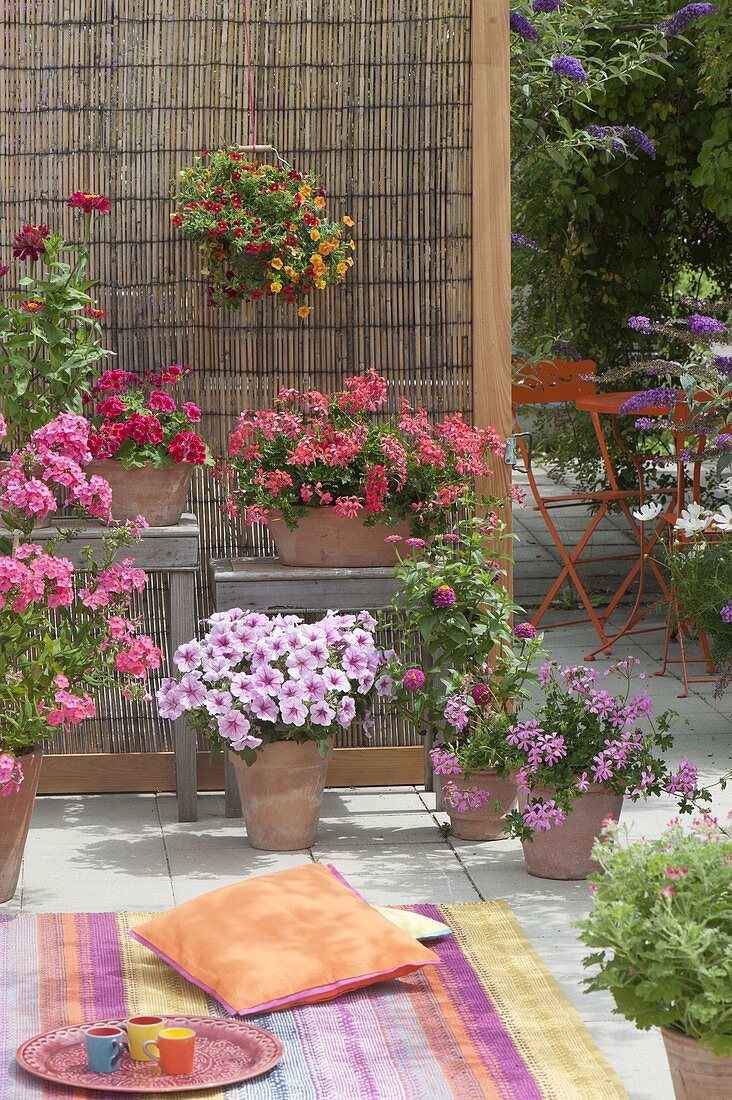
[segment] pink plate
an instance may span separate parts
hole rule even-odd
[[[118,1072],[108,1074],[88,1071],[82,1027],[89,1024],[63,1027],[29,1039],[17,1049],[17,1061],[22,1068],[42,1079],[69,1086],[113,1092],[184,1092],[233,1084],[259,1075],[273,1068],[282,1058],[283,1045],[276,1036],[251,1024],[223,1018],[188,1016],[164,1016],[167,1026],[192,1028],[197,1034],[193,1073],[186,1075],[166,1075],[156,1064],[133,1061],[124,1051]],[[98,1021],[123,1027],[123,1021]]]

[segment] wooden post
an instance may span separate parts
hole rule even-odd
[[[505,437],[512,432],[511,393],[510,94],[509,5],[503,0],[473,0],[472,7],[472,303],[473,369],[473,416],[475,424],[482,427],[493,425]],[[510,468],[496,460],[493,478],[477,487],[485,495],[503,496],[507,494],[511,478]],[[510,505],[504,518],[510,524]],[[509,571],[509,584],[512,589],[512,576]]]

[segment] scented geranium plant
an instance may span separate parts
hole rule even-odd
[[[6,284],[14,280],[22,290],[14,296],[16,304],[0,304],[0,406],[12,427],[12,438],[15,445],[27,442],[32,432],[61,412],[82,413],[84,396],[89,394],[101,360],[112,353],[103,348],[100,323],[106,315],[90,293],[95,283],[87,277],[91,215],[109,213],[109,200],[103,195],[75,192],[67,201],[82,219],[82,241],[72,244],[43,224],[26,224],[14,235],[11,264],[0,264],[0,279]]]
[[[562,667],[550,660],[542,666],[539,676],[545,699],[532,718],[511,724],[506,742],[520,753],[519,787],[528,801],[523,811],[515,810],[508,818],[511,835],[529,841],[535,832],[561,826],[577,798],[599,785],[632,800],[667,793],[677,797],[681,812],[690,812],[700,800],[709,800],[709,792],[698,787],[698,769],[685,757],[674,773],[662,757],[674,745],[671,730],[674,713],[668,710],[654,718],[654,703],[645,688],[634,693],[633,684],[639,661],[631,656],[607,668],[601,681],[597,670],[582,666]],[[603,685],[615,681],[621,685],[616,694]]]
[[[111,516],[111,490],[106,480],[85,471],[92,458],[89,447],[90,425],[86,419],[73,413],[63,413],[33,432],[27,445],[14,452],[5,468],[0,471],[0,517],[8,529],[29,537],[35,522],[44,517],[49,520],[61,506],[58,494],[66,492],[65,506],[74,508],[79,514],[96,518],[108,524]],[[6,437],[7,429],[4,418],[0,414],[0,441]]]
[[[456,501],[463,496],[468,481],[489,475],[488,456],[503,452],[503,444],[495,430],[470,427],[458,413],[431,424],[425,409],[413,410],[403,401],[399,417],[375,418],[387,400],[387,382],[372,369],[366,375],[345,379],[344,390],[328,396],[316,391],[281,390],[273,408],[242,414],[230,440],[229,455],[235,483],[232,505],[240,511],[247,523],[265,522],[273,508],[279,511],[290,529],[295,528],[308,509],[328,507],[341,517],[362,517],[368,526],[409,518],[416,534],[444,528]]]
[[[214,750],[224,747],[238,754],[248,764],[254,764],[259,748],[276,741],[315,742],[322,757],[328,755],[329,739],[338,728],[348,728],[359,715],[364,716],[366,728],[370,722],[369,697],[384,659],[375,641],[376,620],[365,611],[355,616],[330,612],[317,622],[307,623],[295,615],[268,615],[234,609],[213,614],[203,638],[185,643],[173,655],[179,678],[165,678],[157,695],[160,715],[173,720],[186,713],[191,724],[205,735]]]
[[[666,1027],[698,1041],[719,1055],[732,1057],[732,999],[729,961],[732,956],[732,908],[730,904],[730,868],[732,864],[732,839],[729,819],[725,827],[706,814],[695,820],[687,831],[675,820],[658,839],[628,843],[628,834],[610,821],[592,852],[601,869],[590,879],[595,902],[589,917],[577,922],[582,942],[593,951],[583,961],[593,974],[585,982],[588,991],[607,990],[613,996],[617,1012],[644,1030],[654,1026]]]
[[[203,263],[203,274],[209,278],[209,304],[237,308],[243,300],[257,301],[266,297],[278,298],[296,308],[299,317],[308,317],[313,293],[343,281],[353,261],[354,241],[348,237],[354,222],[346,215],[333,221],[326,213],[326,193],[313,175],[293,170],[283,162],[273,165],[256,162],[234,145],[195,157],[195,163],[179,172],[177,209],[171,216],[172,224],[198,244]]]
[[[470,516],[455,523],[453,531],[436,536],[429,547],[423,539],[388,536],[397,546],[399,561],[395,568],[400,585],[394,600],[397,633],[403,636],[416,629],[419,633],[423,658],[419,667],[410,667],[399,654],[392,657],[387,675],[377,680],[377,689],[390,695],[396,705],[422,732],[431,731],[438,743],[432,754],[435,772],[449,778],[443,787],[449,805],[451,800],[449,777],[490,770],[506,776],[513,768],[516,751],[506,740],[511,714],[529,695],[529,686],[536,678],[533,668],[542,641],[531,623],[511,624],[521,610],[509,597],[502,561],[488,559],[505,536],[505,529],[490,509],[485,517]],[[468,495],[461,503],[470,510],[476,501]]]
[[[94,387],[94,427],[89,443],[93,456],[98,459],[115,459],[128,469],[151,465],[158,468],[184,463],[193,466],[211,465],[213,461],[209,449],[199,434],[191,428],[201,421],[201,410],[191,401],[177,402],[169,391],[178,385],[190,372],[190,368],[174,365],[143,377],[124,370],[109,370],[100,377]]]

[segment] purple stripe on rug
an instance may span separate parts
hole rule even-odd
[[[123,973],[117,917],[115,913],[89,914],[88,932],[90,943],[90,955],[94,977],[93,1001],[91,1006],[97,1019],[119,1018],[124,1020],[127,1016],[127,1004]]]
[[[447,964],[437,970],[480,1056],[495,1077],[497,1085],[505,1083],[515,1100],[543,1100],[543,1092],[517,1050],[498,1013],[461,948],[456,935],[435,941],[429,946]],[[444,923],[450,923],[438,905],[418,904],[407,908]]]

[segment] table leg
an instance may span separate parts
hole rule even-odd
[[[179,821],[197,821],[197,736],[186,717],[182,716],[173,723],[176,787]],[[195,597],[195,573],[187,571],[176,571],[169,574],[169,660],[172,668],[172,656],[178,646],[192,638],[195,633],[194,601]]]

